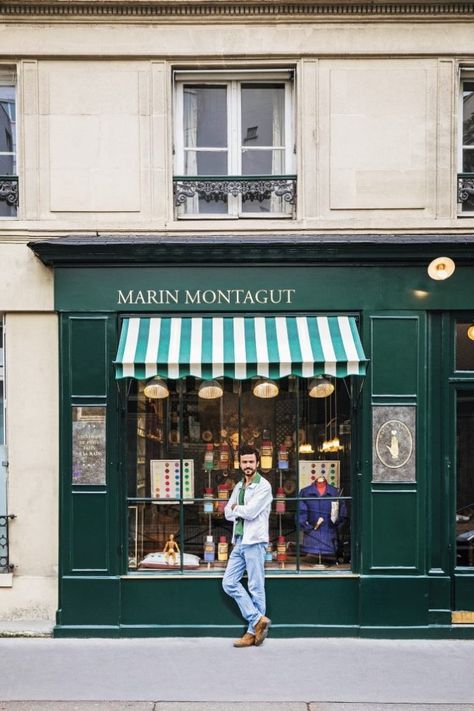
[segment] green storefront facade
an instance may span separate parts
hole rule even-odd
[[[474,636],[474,566],[469,531],[474,528],[474,512],[469,507],[474,475],[463,475],[464,500],[459,499],[459,457],[474,454],[469,393],[474,391],[474,342],[466,341],[460,363],[460,326],[474,322],[474,238],[470,235],[379,235],[357,236],[301,235],[294,237],[75,237],[30,242],[31,249],[54,271],[55,304],[60,324],[60,521],[59,604],[56,636],[235,636],[243,629],[236,609],[222,591],[220,572],[130,570],[127,564],[128,513],[127,488],[127,399],[132,379],[116,380],[114,364],[124,317],[345,315],[355,318],[368,363],[367,374],[350,378],[350,561],[350,566],[267,571],[268,612],[273,619],[273,636],[466,637]],[[100,407],[105,417],[104,481],[87,485],[73,480],[73,411],[77,408]],[[413,443],[403,477],[377,462],[374,452],[384,425],[400,417]],[[431,259],[449,255],[457,265],[454,274],[445,281],[433,281],[426,272]],[[466,416],[460,432],[460,411]],[[459,521],[465,522],[460,539]]]

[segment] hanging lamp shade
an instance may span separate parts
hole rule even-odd
[[[272,380],[263,378],[255,381],[253,388],[253,392],[254,396],[264,399],[272,398],[277,396],[279,392],[279,388],[276,382]]]
[[[166,399],[169,395],[169,391],[168,387],[166,383],[163,379],[159,378],[154,378],[145,385],[144,390],[144,394],[147,398],[152,399]]]
[[[318,377],[311,380],[308,387],[308,393],[309,397],[316,398],[324,398],[330,396],[334,391],[334,384],[328,380],[322,377]]]
[[[222,397],[224,391],[222,385],[219,381],[215,380],[211,380],[207,381],[203,381],[200,385],[198,391],[198,396],[203,399],[209,399],[207,400],[217,399]]]

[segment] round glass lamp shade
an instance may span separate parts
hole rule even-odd
[[[198,396],[203,399],[210,399],[208,400],[217,399],[222,397],[224,391],[222,385],[216,380],[210,380],[208,381],[203,381],[200,385],[198,391]]]
[[[169,390],[167,385],[165,381],[160,378],[156,377],[151,380],[145,385],[144,390],[144,394],[147,398],[154,399],[166,399],[169,395]]]
[[[308,395],[313,398],[324,398],[330,396],[334,391],[334,387],[333,383],[322,377],[318,377],[311,380],[308,387]]]
[[[277,396],[279,392],[279,387],[275,381],[263,378],[255,381],[253,388],[253,394],[257,397],[266,399],[267,398],[272,398]]]
[[[454,273],[455,269],[455,263],[451,258],[447,257],[440,257],[435,259],[429,264],[428,269],[428,273],[431,278],[438,281],[448,279]]]
[[[473,324],[469,326],[467,330],[467,336],[470,340],[474,341],[474,324]]]

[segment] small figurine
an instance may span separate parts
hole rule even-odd
[[[174,539],[174,535],[170,534],[168,539],[163,550],[165,560],[168,565],[176,565],[176,556],[180,554],[180,550],[178,544]]]

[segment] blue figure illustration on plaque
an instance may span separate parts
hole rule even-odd
[[[343,525],[347,517],[347,509],[344,501],[334,499],[342,494],[338,489],[328,484],[326,478],[320,475],[314,483],[300,490],[300,496],[305,498],[300,503],[299,519],[301,528],[304,533],[303,537],[302,550],[306,554],[338,558],[338,531]]]

